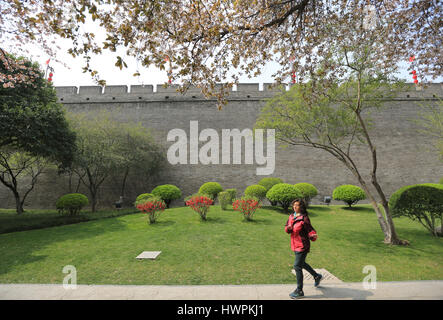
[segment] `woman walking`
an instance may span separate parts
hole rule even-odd
[[[294,211],[290,216],[285,226],[285,231],[291,235],[291,248],[295,253],[294,269],[296,274],[297,284],[296,290],[288,295],[293,299],[304,297],[303,288],[303,274],[302,269],[307,270],[314,278],[315,282],[314,286],[317,287],[322,279],[322,275],[317,273],[310,265],[305,262],[307,254],[309,253],[310,247],[310,240],[315,241],[317,236],[315,229],[311,225],[305,203],[303,199],[297,199],[292,202],[292,207]]]

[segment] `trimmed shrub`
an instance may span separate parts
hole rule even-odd
[[[283,180],[279,178],[271,177],[265,177],[267,178],[262,178],[258,183],[258,185],[260,185],[266,188],[267,192],[268,191],[275,185],[281,183],[283,183]]]
[[[149,198],[153,196],[155,196],[151,193],[143,193],[139,195],[138,195],[136,199],[136,201],[138,201],[144,199]]]
[[[317,196],[318,192],[317,188],[313,185],[308,183],[299,183],[294,185],[300,192],[307,206],[310,203],[311,199]]]
[[[233,203],[233,209],[242,213],[244,217],[247,221],[251,221],[254,214],[259,207],[260,209],[260,199],[256,197],[250,196],[245,196],[240,199],[236,199]]]
[[[352,205],[357,203],[358,201],[366,199],[366,195],[364,191],[360,187],[353,185],[342,185],[336,188],[335,188],[332,195],[334,200],[344,201],[348,205],[350,209]]]
[[[56,209],[57,209],[59,213],[69,213],[69,215],[74,215],[79,213],[83,207],[89,204],[89,202],[88,198],[84,195],[80,193],[72,193],[64,195],[57,199],[56,204]]]
[[[439,184],[429,184],[419,184],[402,187],[392,194],[389,200],[389,207],[393,217],[398,217],[405,216],[413,220],[418,220],[433,236],[442,236],[441,229],[438,233],[437,220],[440,220],[440,229],[443,224],[443,185]]]
[[[266,191],[268,191],[275,185],[281,183],[283,183],[283,180],[279,178],[271,177],[265,177],[267,178],[262,178],[258,183],[258,185],[265,187]],[[276,206],[278,203],[278,202],[270,200],[271,199],[267,198],[269,202],[270,202],[272,206]]]
[[[298,189],[293,185],[284,183],[280,183],[275,185],[266,193],[266,197],[273,202],[279,203],[286,212],[288,212],[288,209],[292,201],[298,198],[302,198],[302,195]]]
[[[260,185],[251,185],[246,188],[244,192],[244,195],[247,196],[255,197],[262,201],[266,196],[267,191],[266,188]]]
[[[146,200],[154,196],[153,194],[149,193],[144,193],[137,196],[137,197],[134,204],[135,206],[142,201]]]
[[[215,182],[206,182],[208,183],[204,183],[200,188],[198,193],[206,194],[211,196],[211,199],[215,201],[217,197],[218,193],[223,191],[223,189],[219,183]]]
[[[149,223],[151,224],[155,223],[157,219],[161,212],[165,210],[166,206],[165,202],[159,197],[155,196],[152,196],[147,198],[139,200],[139,202],[136,206],[140,211],[148,215],[149,219]]]
[[[186,202],[192,198],[192,197],[197,196],[204,196],[210,198],[212,200],[214,200],[211,195],[206,194],[202,193],[195,193],[193,194],[188,196],[184,198],[185,206],[187,206]]]
[[[190,199],[191,199],[193,195],[196,195],[194,194],[192,195],[186,196],[184,199],[184,204],[186,207],[186,202]]]
[[[218,196],[219,202],[222,210],[226,210],[229,205],[231,205],[233,201],[232,200],[231,195],[230,193],[226,191],[223,191],[218,194]]]
[[[209,212],[210,207],[213,203],[212,199],[204,195],[194,195],[190,197],[190,199],[186,201],[186,205],[199,214],[201,218],[201,220],[206,221],[206,217],[208,210]]]
[[[153,189],[151,193],[156,196],[162,199],[165,203],[167,208],[169,208],[169,206],[172,201],[173,200],[181,198],[182,194],[181,190],[177,187],[174,185],[168,184],[164,184],[166,185],[160,185]]]
[[[237,196],[237,189],[233,188],[232,189],[228,189],[224,190],[224,191],[229,193],[230,195],[231,203],[230,203],[231,205]]]

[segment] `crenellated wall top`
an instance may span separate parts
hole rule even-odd
[[[191,85],[184,94],[177,91],[179,85],[170,85],[166,87],[163,85],[159,84],[157,85],[111,85],[102,87],[100,86],[61,86],[55,87],[59,101],[67,103],[86,102],[123,101],[146,100],[185,99],[205,99],[200,88]],[[229,93],[228,100],[257,99],[261,99],[273,96],[283,90],[289,90],[290,85],[284,84],[278,86],[271,83],[238,83]],[[435,99],[443,97],[443,83],[434,83],[418,86],[410,82],[408,91],[401,93],[399,99]]]

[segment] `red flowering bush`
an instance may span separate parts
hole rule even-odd
[[[233,203],[233,210],[241,212],[246,220],[252,220],[252,217],[256,210],[261,207],[261,204],[258,198],[249,196],[245,196],[240,199],[236,199]]]
[[[192,196],[186,201],[186,205],[188,206],[199,214],[202,220],[206,221],[206,215],[209,210],[210,206],[213,204],[213,200],[206,195],[201,195],[197,194]]]
[[[166,207],[166,205],[164,201],[157,197],[152,197],[145,200],[146,201],[141,201],[136,204],[137,209],[138,209],[149,216],[149,223],[152,224],[156,222],[156,220],[160,214],[160,213],[164,211]]]

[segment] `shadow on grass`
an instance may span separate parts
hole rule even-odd
[[[225,224],[226,222],[226,220],[220,217],[214,217],[208,216],[206,219],[206,221],[201,221],[203,222],[210,223]]]
[[[170,220],[162,221],[164,220],[157,220],[156,222],[151,224],[148,221],[145,223],[151,227],[158,227],[156,228],[167,227],[173,225],[177,222],[176,221]]]
[[[251,220],[242,219],[241,222],[244,223],[256,225],[271,225],[273,224],[271,220],[267,219],[258,218],[254,218]]]
[[[116,219],[104,219],[100,221],[91,221],[42,229],[3,234],[0,235],[0,241],[3,245],[0,249],[0,254],[2,258],[0,261],[0,274],[4,274],[20,265],[25,265],[43,260],[48,256],[34,253],[54,243],[63,243],[67,241],[92,238],[108,232],[119,231],[127,228],[126,224]],[[62,269],[60,273],[62,276]]]
[[[283,216],[288,216],[294,212],[290,211],[285,211],[283,208],[279,207],[269,206],[265,206],[260,209],[265,209],[270,211],[275,212]],[[318,215],[313,211],[327,211],[330,209],[323,209],[322,207],[318,207],[312,206],[307,209],[309,218],[310,217],[315,217]]]
[[[312,205],[308,207],[307,210],[310,211],[314,210],[320,212],[328,212],[332,210],[334,208],[327,206]]]
[[[353,249],[358,251],[360,255],[377,254],[394,254],[400,256],[407,256],[416,259],[420,256],[428,256],[439,255],[435,248],[435,242],[440,240],[431,236],[427,237],[426,232],[422,232],[419,230],[410,230],[404,231],[400,228],[397,228],[397,233],[400,239],[409,241],[410,245],[392,245],[384,243],[384,237],[381,230],[365,231],[358,231],[358,232],[343,230],[340,231],[340,239],[344,239],[348,244],[360,244],[358,245],[352,245]]]
[[[283,208],[275,206],[263,206],[262,209],[264,209],[278,213],[283,215],[287,215],[287,216],[292,212],[290,211],[285,211]]]
[[[73,215],[61,214],[52,210],[43,210],[41,211],[37,210],[27,211],[19,216],[15,213],[10,213],[2,214],[5,210],[1,210],[0,215],[0,234],[22,231],[27,231],[65,225],[69,225],[84,222],[117,217],[138,213],[139,212],[133,209],[113,210],[110,209],[106,210],[100,210],[94,213],[83,209],[78,215]]]
[[[368,211],[368,208],[364,207],[341,207],[340,209],[348,211]]]

